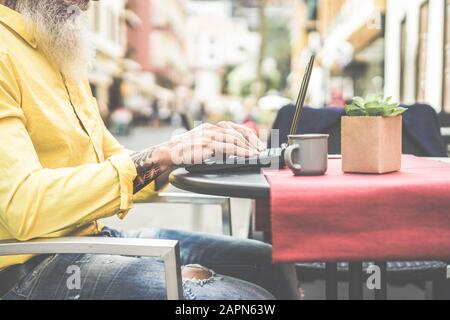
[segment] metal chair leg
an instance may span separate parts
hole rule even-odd
[[[232,228],[231,205],[231,199],[227,197],[211,196],[202,195],[189,193],[160,193],[157,198],[152,199],[150,202],[142,201],[138,203],[165,203],[180,204],[203,205],[216,205],[221,207],[222,221],[222,229],[224,235],[232,236]]]
[[[362,300],[363,298],[363,263],[361,262],[351,262],[349,265],[350,280],[349,285],[349,299],[352,300]]]
[[[184,298],[183,294],[181,269],[180,252],[179,244],[176,244],[174,250],[168,253],[163,257],[165,268],[165,272],[167,292],[167,300],[183,300]]]
[[[442,273],[444,274],[439,274],[432,282],[431,295],[431,299],[434,300],[445,300],[449,299],[449,285],[446,283],[448,282],[447,277],[447,272]]]
[[[338,298],[338,264],[333,262],[334,263],[326,263],[326,299],[329,300],[337,300]]]
[[[231,204],[231,199],[229,198],[225,198],[221,205],[222,217],[222,226],[223,234],[225,235],[232,236],[233,234],[232,229],[232,225]]]

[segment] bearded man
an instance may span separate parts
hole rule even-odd
[[[201,299],[247,299],[298,298],[294,269],[271,265],[271,246],[259,242],[234,240],[230,238],[164,230],[144,230],[133,232],[121,232],[101,226],[97,220],[115,215],[124,218],[137,197],[149,197],[167,182],[167,177],[176,164],[186,164],[207,158],[217,152],[242,156],[255,155],[259,148],[259,141],[250,130],[232,123],[207,124],[158,146],[137,152],[129,152],[115,140],[103,124],[89,86],[86,75],[95,54],[87,32],[78,12],[88,10],[90,0],[0,0],[0,240],[16,239],[22,241],[38,238],[75,236],[131,237],[180,240],[185,297]],[[115,256],[73,255],[23,256],[0,257],[0,299],[165,299],[163,264],[156,259]],[[65,286],[68,275],[66,271],[73,264],[80,268],[81,288],[73,291]]]

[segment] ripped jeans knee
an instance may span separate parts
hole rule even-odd
[[[183,285],[184,296],[186,300],[273,300],[274,298],[271,294],[264,289],[254,284],[230,277],[216,274],[213,270],[207,268],[200,265],[187,265],[182,267]]]
[[[195,264],[193,265],[187,265],[182,267],[182,276],[184,281],[200,281],[198,282],[206,281],[210,280],[213,276],[214,272],[207,268],[200,265]]]
[[[185,294],[185,298],[189,300],[194,300],[197,298],[192,288],[197,288],[199,287],[207,289],[207,286],[212,284],[216,281],[224,279],[218,276],[214,271],[200,265],[196,264],[191,264],[182,267],[183,288]]]

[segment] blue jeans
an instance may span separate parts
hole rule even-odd
[[[200,265],[209,269],[211,277],[203,281],[185,280],[183,286],[185,299],[194,300],[255,300],[298,299],[298,284],[294,266],[271,264],[271,246],[260,242],[249,240],[238,240],[228,237],[178,231],[162,230],[145,230],[130,232],[120,232],[105,227],[99,236],[114,237],[179,240],[180,244],[182,265]],[[164,268],[162,261],[153,258],[78,254],[63,254],[51,256],[38,265],[35,269],[17,284],[15,288],[5,295],[2,299],[40,299],[47,300],[86,299],[108,299],[121,300],[144,299],[159,300],[166,299]],[[74,289],[67,285],[68,280],[72,273],[67,273],[71,266],[78,266],[81,280],[79,289]]]

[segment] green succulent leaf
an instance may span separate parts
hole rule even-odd
[[[347,105],[345,109],[345,111],[346,115],[351,116],[367,116],[367,112],[363,109],[357,106],[353,105]]]
[[[377,108],[381,106],[379,102],[377,101],[369,101],[364,104],[364,108],[368,109],[369,108]]]
[[[365,100],[361,97],[356,97],[354,98],[353,99],[353,105],[357,106],[358,107],[363,108],[365,103]]]
[[[395,104],[387,104],[383,105],[384,111],[383,116],[389,116],[397,109],[398,105],[399,104],[393,103]]]
[[[373,107],[371,108],[366,108],[366,110],[369,116],[383,116],[387,115],[385,113],[386,110],[382,107]]]
[[[392,97],[385,98],[382,96],[373,96],[365,99],[361,97],[354,97],[352,103],[352,104],[345,106],[345,112],[347,116],[374,116],[393,117],[398,116],[404,113],[407,109],[399,107],[399,103],[391,103]]]
[[[407,111],[407,109],[405,108],[399,107],[395,109],[394,110],[394,111],[388,116],[393,117],[401,115]]]

